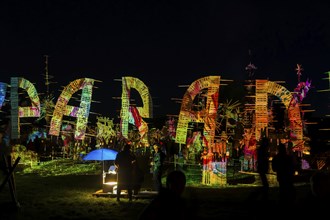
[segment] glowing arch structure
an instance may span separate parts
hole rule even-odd
[[[87,125],[89,115],[92,96],[92,91],[94,83],[94,79],[86,78],[82,78],[73,81],[63,89],[63,90],[57,101],[51,122],[50,127],[49,134],[55,136],[59,136],[62,122],[63,115],[74,117],[78,118],[77,119],[74,138],[77,140],[83,140],[85,137],[85,133]],[[80,107],[71,106],[67,105],[73,94],[82,88],[81,102],[80,100]]]
[[[186,144],[187,135],[187,131],[189,122],[199,122],[204,123],[204,129],[203,133],[206,140],[206,144],[204,140],[202,145],[206,145],[210,151],[214,146],[214,140],[216,124],[216,116],[217,112],[219,91],[220,83],[220,76],[208,76],[199,79],[193,82],[189,87],[184,95],[181,106],[176,133],[175,143]],[[196,95],[200,93],[202,89],[208,89],[207,93],[207,97],[206,108],[200,111],[192,111],[193,100],[195,99]]]
[[[133,123],[138,127],[141,138],[141,142],[148,145],[147,137],[146,135],[148,131],[148,127],[146,122],[144,122],[142,118],[153,118],[153,106],[152,99],[147,86],[139,79],[134,77],[127,76],[122,78],[122,91],[121,122],[121,129],[122,135],[126,138],[128,138],[128,126],[129,122]],[[141,107],[136,107],[137,112],[132,111],[132,108],[130,108],[130,93],[132,88],[136,89],[140,95],[142,100],[143,106]],[[139,124],[134,123],[139,121]]]
[[[288,117],[290,121],[291,132],[292,132],[297,142],[303,140],[303,131],[302,120],[300,112],[300,108],[290,91],[289,91],[284,87],[274,82],[266,80],[256,80],[256,105],[255,109],[256,117],[256,129],[255,127],[256,139],[258,140],[260,139],[261,131],[263,128],[267,127],[268,123],[268,115],[267,106],[268,94],[274,95],[280,99],[288,111]]]
[[[38,94],[36,89],[34,85],[29,81],[23,78],[19,77],[12,77],[11,80],[10,94],[11,108],[11,139],[19,139],[20,137],[20,122],[19,118],[28,117],[39,117],[40,115],[40,102]],[[31,106],[26,107],[22,107],[18,105],[19,99],[18,90],[19,88],[24,89],[27,93],[31,101]]]

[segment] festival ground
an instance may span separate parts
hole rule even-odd
[[[97,197],[92,195],[102,188],[99,175],[67,175],[42,177],[35,174],[16,174],[15,177],[17,199],[21,208],[15,209],[7,186],[2,190],[0,196],[1,206],[0,219],[136,219],[138,215],[149,202],[149,198],[141,198],[129,203],[127,199],[123,198],[121,203],[117,203],[115,198],[109,197]],[[296,181],[297,198],[295,202],[289,206],[282,207],[278,200],[278,188],[275,186],[270,188],[269,195],[269,200],[263,201],[256,194],[259,185],[257,181],[250,183],[227,184],[222,186],[218,186],[192,185],[188,183],[184,196],[188,202],[190,216],[200,219],[236,219],[240,218],[249,219],[272,219],[283,218],[288,212],[299,219],[308,219],[312,216],[322,216],[323,208],[328,204],[323,201],[318,201],[312,196],[307,176]],[[144,187],[148,188],[148,184],[151,184],[150,179],[145,182]]]

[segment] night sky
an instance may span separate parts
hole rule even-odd
[[[44,93],[46,89],[42,75],[45,73],[44,55],[49,55],[49,74],[53,76],[55,83],[50,86],[57,99],[63,86],[78,78],[88,77],[103,81],[94,85],[99,88],[94,90],[93,99],[102,103],[92,103],[91,110],[111,118],[117,117],[121,102],[111,97],[121,97],[121,82],[114,80],[126,76],[137,77],[149,87],[155,105],[154,112],[155,117],[169,114],[178,115],[180,106],[170,98],[182,98],[186,89],[177,86],[190,84],[197,79],[209,75],[219,75],[223,78],[234,80],[230,85],[220,88],[220,101],[228,99],[241,99],[243,89],[240,85],[247,76],[245,68],[251,61],[258,68],[255,74],[257,79],[282,80],[287,82],[283,85],[292,92],[297,83],[296,64],[302,64],[304,69],[301,80],[311,79],[313,87],[303,103],[311,103],[315,116],[323,116],[328,113],[327,104],[329,93],[321,93],[316,90],[328,89],[329,81],[320,79],[328,76],[324,73],[330,70],[330,3],[315,0],[283,1],[221,1],[217,0],[199,1],[160,0],[154,1],[95,0],[57,1],[13,1],[0,2],[0,81],[10,83],[10,77],[17,76],[23,77],[34,83],[39,93]]]

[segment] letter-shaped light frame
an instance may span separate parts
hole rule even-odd
[[[50,127],[49,134],[55,136],[59,136],[63,117],[63,115],[74,117],[78,118],[77,119],[74,138],[77,140],[83,140],[85,137],[85,133],[88,121],[89,114],[92,97],[92,92],[94,83],[94,79],[86,78],[82,78],[73,81],[63,89],[63,90],[57,101],[51,122]],[[78,107],[67,105],[72,95],[82,88],[81,102],[80,100],[80,107]]]
[[[218,101],[220,82],[220,76],[208,76],[199,79],[193,82],[189,87],[185,93],[182,101],[176,133],[175,143],[186,144],[187,132],[189,122],[199,122],[204,123],[204,129],[203,134],[207,142],[203,141],[203,146],[206,146],[210,150],[214,148],[214,141],[216,125],[216,118],[218,105]],[[198,111],[192,111],[193,100],[195,99],[196,95],[200,93],[202,89],[208,89],[207,94],[207,100],[205,109]]]

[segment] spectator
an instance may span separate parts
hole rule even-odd
[[[277,180],[279,184],[279,195],[280,201],[284,204],[289,204],[295,200],[295,196],[294,177],[295,167],[294,160],[293,156],[287,153],[287,150],[285,144],[281,143],[280,143],[278,147],[278,152],[274,157],[272,161],[272,168],[274,172],[276,172],[277,176]]]
[[[133,177],[132,179],[133,169],[133,165],[136,161],[135,156],[130,152],[131,146],[127,143],[124,147],[123,151],[119,152],[117,155],[115,160],[115,164],[117,168],[117,180],[118,178],[117,185],[117,201],[120,201],[121,190],[126,189],[127,189],[129,201],[132,201],[132,185]]]
[[[262,137],[262,138],[260,141],[259,146],[257,149],[257,171],[259,174],[261,181],[262,185],[261,192],[262,198],[263,200],[267,200],[268,198],[269,182],[268,184],[267,174],[269,169],[269,141],[267,137]]]
[[[162,187],[162,184],[161,179],[163,174],[164,166],[165,154],[162,152],[159,144],[155,144],[153,145],[154,151],[153,157],[151,165],[153,166],[153,178],[155,190],[159,192]]]

